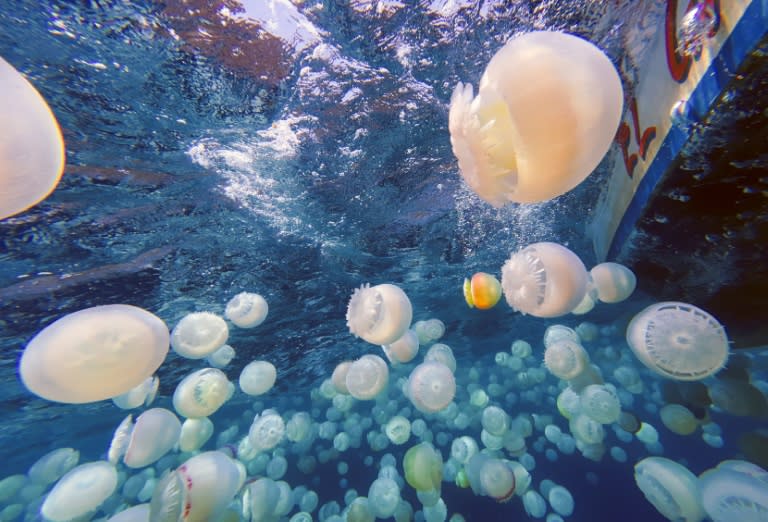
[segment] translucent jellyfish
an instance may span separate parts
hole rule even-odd
[[[0,112],[3,116],[3,124],[0,134],[0,220],[19,213],[35,205],[47,197],[56,187],[61,177],[65,162],[65,150],[61,131],[53,113],[40,94],[29,81],[4,59],[0,58]]]
[[[225,317],[238,327],[243,328],[252,328],[262,324],[268,314],[268,304],[264,298],[259,294],[247,292],[241,292],[232,298],[227,304],[225,310]]]
[[[526,512],[530,517],[537,518],[542,518],[545,516],[547,508],[545,499],[537,492],[533,490],[528,490],[523,496],[523,505]]]
[[[659,413],[663,424],[671,431],[680,435],[689,435],[695,432],[699,428],[699,423],[691,411],[683,405],[675,404],[668,404],[661,408]]]
[[[387,345],[383,345],[382,348],[388,360],[393,364],[400,363],[408,363],[414,359],[418,352],[420,343],[418,335],[413,329],[408,329],[399,339]]]
[[[177,385],[173,397],[173,406],[177,413],[183,417],[192,418],[208,417],[220,408],[231,396],[230,384],[224,373],[220,370],[212,368],[204,368],[188,375]]]
[[[439,452],[435,449],[433,445],[427,442],[423,442],[410,448],[406,453],[403,460],[403,466],[406,482],[418,491],[428,491],[440,489],[443,472],[443,465],[442,458]]]
[[[483,453],[477,453],[470,458],[465,467],[468,479],[473,491],[476,495],[488,496],[500,502],[507,502],[515,493],[515,476],[513,470],[502,460],[490,457]]]
[[[662,302],[647,307],[635,316],[628,325],[626,335],[628,344],[639,360],[650,369],[667,378],[685,381],[699,380],[714,374],[724,366],[728,356],[728,340],[724,329],[716,319],[706,312],[692,305],[679,302]]]
[[[267,361],[253,361],[244,367],[239,378],[239,384],[242,391],[247,394],[253,396],[261,395],[269,391],[274,386],[276,379],[276,369],[273,364]]]
[[[347,511],[346,520],[349,522],[374,522],[375,517],[372,511],[369,499],[365,497],[357,497],[351,502]]]
[[[402,445],[409,440],[411,431],[411,425],[409,419],[399,415],[391,418],[387,423],[385,427],[385,432],[388,439],[395,445]]]
[[[94,512],[116,489],[118,480],[117,471],[113,465],[105,461],[98,461],[80,465],[71,470],[60,479],[46,497],[41,508],[41,514],[48,520],[54,522],[66,522]]]
[[[605,434],[602,424],[594,420],[590,417],[582,413],[579,413],[569,421],[569,428],[574,437],[585,444],[597,444],[603,441]]]
[[[445,326],[443,322],[436,318],[432,318],[425,321],[418,321],[413,325],[413,329],[417,333],[420,345],[424,345],[439,339],[445,334]]]
[[[368,492],[368,499],[371,512],[378,518],[384,519],[391,517],[394,513],[401,499],[400,492],[397,482],[390,478],[377,478],[371,485]]]
[[[430,347],[424,357],[424,362],[428,362],[431,361],[441,363],[448,367],[452,372],[456,372],[456,360],[452,350],[448,345],[441,343],[436,343]]]
[[[552,199],[576,187],[596,168],[611,146],[622,114],[623,96],[621,81],[610,59],[598,48],[584,39],[560,32],[536,31],[514,37],[491,59],[481,79],[477,96],[473,98],[472,85],[458,83],[451,98],[449,126],[453,151],[458,160],[460,172],[467,184],[484,200],[496,207],[512,202],[533,203]]]
[[[150,512],[150,503],[144,503],[126,509],[107,519],[107,522],[144,522],[149,520]]]
[[[438,362],[424,362],[413,369],[409,377],[407,386],[408,396],[414,406],[423,413],[435,413],[447,407],[454,398],[456,391],[456,382],[452,371],[446,366]]]
[[[130,409],[137,408],[143,405],[147,406],[153,402],[159,387],[159,379],[156,377],[149,377],[142,383],[123,394],[112,398],[113,403],[121,409]]]
[[[59,448],[48,453],[39,458],[28,470],[27,475],[30,481],[45,486],[56,481],[77,465],[80,455],[78,451],[72,448]]]
[[[581,411],[596,421],[602,424],[610,424],[618,420],[621,410],[621,404],[614,390],[609,386],[598,384],[594,384],[585,387],[580,394]]]
[[[137,417],[123,460],[126,465],[131,468],[139,468],[147,466],[158,460],[175,446],[179,439],[181,431],[181,424],[177,417],[169,410],[162,408],[154,408],[145,411]]]
[[[451,449],[451,457],[462,464],[466,464],[474,454],[475,454],[480,450],[477,443],[471,436],[462,436],[457,438],[452,442]]]
[[[599,331],[598,327],[594,323],[588,322],[582,322],[577,326],[575,330],[579,337],[580,341],[589,343],[595,341],[599,336]]]
[[[267,451],[272,449],[278,445],[282,440],[285,434],[285,423],[280,415],[270,410],[267,410],[255,418],[249,430],[248,438],[252,447],[260,451]]]
[[[532,349],[531,345],[526,341],[519,339],[513,342],[510,348],[511,353],[515,356],[523,359],[531,355]]]
[[[544,363],[546,367],[555,377],[565,380],[572,380],[584,372],[589,365],[589,359],[587,353],[580,344],[569,339],[563,339],[549,345],[545,350],[544,357]]]
[[[590,274],[599,300],[606,303],[617,303],[625,300],[634,292],[636,285],[636,276],[630,269],[623,265],[612,262],[605,262],[597,265],[590,270]]]
[[[220,451],[208,451],[191,457],[175,470],[165,475],[157,484],[153,492],[150,504],[150,520],[183,520],[187,522],[204,522],[216,519],[226,508],[243,485],[246,475],[243,465],[233,460]]]
[[[501,285],[497,278],[492,275],[482,272],[478,272],[469,279],[465,278],[463,286],[463,292],[466,303],[471,308],[477,308],[483,310],[493,308],[498,302],[502,294],[502,290]]]
[[[3,478],[0,482],[0,503],[4,504],[14,497],[24,487],[27,482],[27,476],[20,474],[16,474]]]
[[[659,437],[658,432],[655,427],[650,424],[641,421],[639,429],[635,433],[637,439],[647,445],[652,445],[658,443]]]
[[[182,424],[179,439],[179,449],[183,452],[190,452],[198,450],[208,441],[213,434],[214,430],[214,425],[210,419],[204,417],[202,418],[188,418]]]
[[[699,490],[696,476],[683,466],[671,460],[661,457],[648,457],[635,464],[635,481],[649,502],[665,517],[669,520],[683,520],[687,522],[697,522],[703,519],[705,515]]]
[[[37,334],[26,347],[19,362],[19,370],[22,382],[33,393],[48,400],[65,403],[86,403],[110,398],[127,392],[153,375],[164,360],[168,352],[169,334],[165,322],[149,312],[134,306],[117,304],[93,307],[69,314],[52,323]]]
[[[754,464],[742,461],[725,461],[715,468],[704,472],[699,478],[699,486],[704,509],[714,522],[728,522],[732,521],[749,522],[760,522],[768,519],[768,482],[766,472]],[[735,465],[726,463],[741,463]]]
[[[171,333],[171,346],[176,353],[183,357],[190,359],[199,359],[204,358],[214,353],[226,343],[229,333],[227,323],[218,315],[208,312],[196,312],[185,315],[176,325]]]
[[[380,357],[370,354],[366,354],[352,363],[347,372],[345,382],[350,395],[355,398],[361,400],[370,400],[374,398],[385,389],[388,382],[389,370],[386,362]]]
[[[586,291],[587,279],[587,271],[579,257],[564,246],[554,243],[542,242],[530,245],[513,254],[502,267],[502,285],[507,302],[514,309],[522,313],[544,318],[558,317],[568,313],[580,303]]]
[[[236,353],[233,347],[227,344],[225,344],[207,357],[206,360],[211,366],[219,369],[226,367],[232,360],[235,357]]]
[[[644,388],[643,383],[638,373],[634,368],[626,366],[620,366],[613,371],[613,376],[622,387],[633,394],[638,394],[642,393]]]
[[[568,517],[573,513],[574,507],[574,499],[570,492],[565,488],[556,484],[548,492],[547,497],[553,510],[564,517]]]
[[[312,428],[312,420],[309,414],[305,412],[296,412],[286,424],[285,434],[287,439],[292,442],[302,442],[311,434]]]
[[[348,394],[349,392],[346,385],[346,375],[353,361],[343,361],[336,366],[332,374],[331,380],[337,392],[343,394]]]
[[[410,300],[403,290],[392,284],[382,284],[371,287],[367,284],[355,290],[349,301],[346,315],[347,325],[352,334],[372,344],[385,345],[392,343],[401,337],[409,327],[412,319],[412,308]]]
[[[500,437],[506,432],[509,426],[509,417],[504,410],[497,406],[487,406],[483,411],[481,418],[481,422],[484,430],[493,435]]]

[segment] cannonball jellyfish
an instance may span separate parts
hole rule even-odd
[[[590,275],[599,300],[605,303],[617,303],[625,300],[634,292],[636,285],[636,276],[631,270],[622,264],[611,262],[604,262],[593,267],[590,271]]]
[[[650,369],[664,377],[684,381],[700,380],[716,373],[725,365],[729,353],[728,340],[724,329],[718,321],[708,313],[695,306],[680,302],[661,302],[650,306],[635,315],[627,327],[626,336],[628,344],[638,359]]]
[[[231,396],[230,384],[226,376],[221,370],[213,368],[204,368],[188,375],[177,385],[173,397],[173,406],[178,414],[187,418],[197,418],[210,416],[222,406]]]
[[[113,465],[105,461],[98,461],[80,465],[71,470],[60,479],[46,497],[41,507],[41,514],[48,520],[52,522],[66,522],[93,512],[115,491],[118,481],[117,471]]]
[[[702,505],[702,501],[696,476],[685,467],[669,459],[662,457],[648,457],[635,464],[635,480],[637,485],[651,504],[665,517],[669,520],[684,520],[688,522],[697,522],[703,519],[705,515]]]
[[[456,382],[452,371],[442,363],[436,362],[424,362],[414,368],[409,376],[407,386],[407,394],[414,406],[423,413],[435,413],[447,407],[454,398],[456,391]]]
[[[191,359],[199,359],[204,358],[214,353],[226,343],[229,333],[227,323],[218,315],[208,312],[196,312],[185,315],[174,328],[171,334],[171,346],[175,352],[183,357]]]
[[[268,302],[260,295],[255,293],[245,292],[241,292],[232,298],[227,304],[225,310],[225,317],[238,327],[243,328],[252,328],[261,324],[266,318],[268,314]]]
[[[551,344],[545,349],[544,358],[544,363],[547,369],[555,376],[560,379],[566,380],[570,380],[575,378],[586,370],[589,365],[589,359],[587,353],[579,343],[569,339],[562,339]]]
[[[352,334],[372,344],[383,345],[389,344],[400,338],[410,326],[412,318],[412,308],[410,300],[403,290],[394,284],[381,284],[372,287],[366,283],[354,291],[349,301],[346,315],[347,325]]]
[[[223,453],[218,451],[209,451],[193,456],[176,469],[158,481],[151,498],[149,520],[183,520],[187,522],[207,522],[216,519],[226,508],[243,485],[246,475],[243,465],[234,461]]]
[[[123,460],[126,465],[131,468],[139,468],[147,466],[158,460],[177,444],[181,431],[181,424],[177,417],[169,410],[162,408],[152,408],[144,412],[136,419]]]
[[[501,285],[497,278],[492,275],[483,272],[479,272],[473,275],[471,279],[464,279],[463,292],[466,303],[471,308],[477,308],[483,310],[489,309],[495,306],[500,299],[502,292]]]
[[[530,245],[513,254],[502,267],[502,285],[507,302],[515,311],[543,318],[552,318],[567,314],[580,303],[586,291],[587,273],[585,266],[576,254],[562,245],[549,242],[543,242]]]
[[[114,397],[127,392],[152,376],[164,360],[168,352],[169,340],[168,328],[162,320],[148,311],[131,305],[114,304],[89,308],[63,316],[39,332],[26,346],[19,363],[19,371],[23,384],[33,393],[50,401],[75,404],[93,402]]]
[[[370,354],[366,354],[351,364],[347,373],[345,382],[350,395],[355,398],[361,400],[370,400],[374,398],[385,389],[388,382],[389,370],[385,361],[380,357]]]
[[[610,59],[595,45],[577,36],[551,31],[535,31],[512,38],[491,60],[481,78],[477,96],[473,98],[472,85],[459,83],[451,96],[449,127],[453,151],[458,160],[461,175],[472,190],[493,206],[500,207],[509,202],[532,203],[549,200],[576,187],[596,168],[612,144],[622,115],[623,92],[620,78]]]
[[[253,396],[261,395],[269,391],[275,384],[277,375],[275,366],[271,363],[267,361],[253,361],[244,367],[239,378],[239,384],[242,391],[247,394]]]
[[[3,116],[3,124],[0,130],[0,220],[19,213],[35,205],[47,197],[59,183],[65,165],[65,150],[61,130],[51,109],[33,85],[8,62],[0,57],[0,112]]]
[[[439,490],[441,484],[443,472],[443,464],[441,455],[430,442],[423,442],[410,448],[406,453],[403,460],[403,466],[406,482],[418,491],[424,491]]]
[[[400,363],[407,363],[413,360],[418,352],[420,343],[418,334],[413,329],[408,329],[400,338],[391,343],[386,345],[381,346],[388,360],[393,364]]]

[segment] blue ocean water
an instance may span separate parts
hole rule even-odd
[[[574,250],[588,268],[596,264],[585,217],[593,210],[610,168],[610,157],[578,188],[549,202],[493,209],[472,193],[459,177],[447,130],[448,104],[457,81],[477,82],[490,57],[514,34],[537,29],[563,30],[586,38],[602,48],[614,64],[642,65],[654,33],[663,21],[665,1],[372,1],[168,1],[11,2],[0,5],[0,55],[30,80],[48,102],[62,128],[67,149],[65,173],[57,190],[37,207],[0,222],[0,409],[0,478],[25,473],[41,455],[61,447],[78,449],[81,463],[104,459],[116,427],[128,413],[108,401],[79,405],[58,404],[33,396],[20,382],[16,368],[23,349],[36,333],[66,314],[97,305],[127,303],[152,311],[171,328],[186,314],[203,310],[222,315],[227,301],[241,291],[259,292],[269,302],[269,318],[255,329],[231,328],[228,342],[238,354],[224,370],[232,383],[251,360],[267,360],[277,368],[277,382],[269,393],[254,399],[238,391],[211,419],[217,430],[202,450],[213,450],[246,436],[254,415],[273,407],[287,420],[297,411],[309,412],[317,424],[327,421],[332,402],[318,391],[338,363],[382,350],[350,334],[344,315],[353,290],[363,284],[395,283],[408,294],[417,320],[440,319],[457,362],[455,403],[473,420],[461,430],[442,417],[418,415],[400,389],[415,363],[390,367],[389,390],[375,401],[359,401],[341,418],[372,419],[352,449],[335,452],[332,440],[317,438],[309,448],[296,449],[286,440],[280,447],[288,462],[285,482],[317,491],[319,507],[334,501],[343,509],[348,488],[365,497],[384,454],[393,454],[401,477],[404,452],[422,439],[413,434],[406,445],[373,449],[368,438],[382,432],[376,417],[408,409],[411,419],[424,418],[432,441],[447,461],[453,438],[469,434],[480,443],[480,409],[469,404],[470,392],[496,383],[504,390],[489,401],[536,424],[526,442],[534,491],[547,479],[568,489],[576,501],[570,521],[665,521],[635,484],[633,464],[655,454],[684,463],[696,475],[727,459],[745,458],[739,437],[765,425],[764,419],[738,417],[714,407],[706,411],[725,443],[721,448],[704,441],[702,428],[685,438],[666,429],[657,413],[668,397],[663,380],[636,362],[646,392],[621,395],[623,408],[658,430],[660,445],[622,440],[615,426],[606,426],[605,448],[621,447],[628,456],[622,463],[607,453],[597,460],[559,451],[543,435],[544,425],[555,424],[567,434],[568,424],[555,405],[560,383],[545,371],[541,382],[516,382],[516,372],[494,361],[520,338],[534,348],[526,368],[542,369],[544,330],[555,323],[575,328],[586,320],[600,327],[600,337],[583,343],[608,382],[619,385],[610,372],[631,357],[623,333],[632,316],[658,299],[639,288],[628,301],[615,305],[599,304],[588,315],[541,319],[516,313],[503,302],[487,312],[468,308],[462,295],[462,280],[481,270],[498,275],[509,254],[533,242],[554,241]],[[446,481],[441,493],[449,517],[457,512],[470,522],[527,518],[520,496],[502,504]],[[157,372],[161,386],[153,406],[173,409],[171,398],[182,377],[207,365],[171,353]],[[91,518],[98,521],[139,500],[122,496],[120,487]],[[45,491],[29,491],[23,520],[36,520]],[[422,508],[413,488],[405,484],[400,493],[416,512]],[[297,465],[304,454],[318,459],[316,470],[306,474]],[[766,378],[764,366],[753,366],[753,383]],[[233,425],[239,433],[227,442],[218,437]],[[174,450],[166,468],[186,460]],[[629,92],[637,79],[627,75],[622,81]],[[136,472],[120,465],[121,481]],[[300,510],[295,506],[280,521]]]

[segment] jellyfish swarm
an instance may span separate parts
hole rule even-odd
[[[19,363],[19,372],[23,383],[32,393],[49,400],[64,403],[88,403],[110,398],[126,393],[152,376],[168,354],[169,333],[164,321],[147,311],[130,305],[115,304],[88,308],[62,317],[39,332],[26,346]]]
[[[495,207],[500,207],[509,202],[532,203],[549,200],[574,188],[594,170],[610,148],[621,118],[623,94],[620,78],[609,58],[593,44],[578,37],[559,32],[535,31],[512,38],[491,60],[481,78],[477,96],[473,98],[472,85],[459,83],[451,96],[449,127],[452,147],[464,180],[480,197]]]
[[[50,108],[36,89],[4,59],[0,58],[0,112],[3,116],[3,123],[0,129],[0,220],[24,211],[47,197],[54,189],[60,180],[65,163],[64,144],[60,128]]]
[[[502,267],[502,287],[508,304],[514,309],[522,313],[544,318],[552,318],[567,314],[581,302],[587,289],[588,278],[586,268],[578,256],[564,246],[549,242],[542,242],[529,245],[513,254]]]
[[[627,342],[638,359],[647,367],[663,377],[684,381],[700,380],[716,373],[724,366],[728,356],[728,340],[724,329],[716,319],[706,312],[692,305],[679,302],[661,302],[645,308],[632,319],[627,328],[626,335]]]
[[[463,291],[466,303],[471,308],[477,308],[482,310],[489,309],[495,306],[499,300],[502,294],[502,289],[498,279],[492,275],[482,272],[478,272],[469,279],[464,278]]]
[[[384,345],[392,343],[402,337],[410,325],[412,318],[412,307],[409,299],[403,290],[393,284],[381,284],[372,287],[366,284],[355,290],[350,298],[346,315],[347,325],[352,334],[372,344]]]

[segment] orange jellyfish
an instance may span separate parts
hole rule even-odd
[[[483,310],[493,308],[498,302],[502,294],[502,288],[500,283],[497,278],[492,275],[482,272],[478,272],[473,275],[471,279],[465,278],[463,288],[464,297],[469,307]]]

